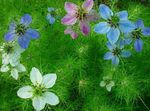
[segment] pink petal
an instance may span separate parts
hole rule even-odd
[[[61,24],[70,25],[74,25],[76,23],[77,19],[75,16],[67,14],[64,18],[62,18],[61,22],[63,23]]]
[[[86,15],[87,21],[91,22],[92,21],[96,21],[100,19],[100,18],[98,14],[95,10],[92,10],[89,12],[90,13]]]
[[[76,4],[68,2],[65,2],[65,9],[67,13],[71,15],[75,15],[76,14],[78,10],[78,6]]]
[[[90,31],[90,27],[88,22],[84,21],[81,21],[80,24],[80,28],[84,35],[88,35]]]
[[[93,7],[94,3],[93,0],[87,0],[83,3],[82,8],[84,9],[88,12],[90,12]]]
[[[63,32],[66,34],[70,34],[73,39],[76,39],[78,36],[78,34],[72,30],[73,29],[69,27]]]

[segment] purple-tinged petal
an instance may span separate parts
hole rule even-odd
[[[10,41],[14,40],[16,36],[17,35],[13,32],[8,32],[4,37],[5,41],[9,42]]]
[[[138,19],[135,24],[136,26],[136,28],[140,28],[143,29],[144,28],[144,24],[142,20],[140,19]]]
[[[13,21],[9,26],[9,30],[11,31],[15,31],[16,27],[16,25]]]
[[[77,19],[74,15],[70,15],[68,14],[61,20],[62,24],[69,25],[74,25],[76,23]]]
[[[101,22],[95,26],[94,29],[95,32],[101,34],[107,34],[105,33],[109,32],[110,28],[109,24],[106,22]]]
[[[112,59],[112,64],[114,65],[118,65],[119,64],[119,60],[118,56],[114,56]]]
[[[128,33],[131,32],[136,28],[134,24],[131,22],[127,20],[125,21],[121,21],[119,22],[119,26],[120,30],[124,33]]]
[[[91,22],[92,21],[96,21],[100,19],[100,17],[98,13],[94,10],[91,10],[87,15],[86,13],[86,17],[87,21]]]
[[[143,43],[144,42],[140,39],[136,39],[134,45],[135,50],[138,52],[142,51]]]
[[[131,52],[126,50],[123,50],[121,53],[121,55],[122,57],[127,58],[131,56]]]
[[[30,15],[28,14],[26,14],[21,18],[20,23],[26,25],[24,26],[28,26],[32,21],[32,19]]]
[[[78,6],[76,4],[69,2],[65,2],[65,9],[67,13],[71,15],[75,15],[76,14],[78,10]]]
[[[110,43],[112,44],[116,43],[119,38],[120,34],[120,32],[118,28],[111,28],[109,32],[107,33],[107,37]]]
[[[112,52],[107,52],[104,56],[104,60],[108,60],[112,59],[114,55],[113,54]]]
[[[112,15],[113,17],[113,12],[112,11],[109,7],[104,4],[101,4],[99,7],[100,14],[103,19],[107,20],[111,18]]]
[[[23,36],[18,38],[18,44],[19,44],[21,48],[26,49],[27,49],[30,41],[30,38],[26,35]]]
[[[88,35],[90,31],[90,27],[88,22],[84,21],[81,21],[80,24],[80,29],[84,35]]]
[[[73,29],[69,27],[63,32],[66,34],[70,34],[73,39],[76,39],[78,36],[78,34],[72,30]]]
[[[33,39],[37,39],[39,37],[39,33],[35,30],[30,28],[30,29],[27,30],[26,33],[29,37]]]
[[[150,28],[143,28],[142,33],[144,36],[150,36]]]
[[[114,44],[112,44],[109,42],[106,43],[107,48],[111,51],[115,48],[116,48],[116,45]]]
[[[117,14],[121,21],[122,20],[128,20],[128,12],[126,11],[121,11],[117,13]]]
[[[94,4],[93,0],[87,0],[83,3],[82,8],[84,9],[88,12],[90,12],[92,9]]]

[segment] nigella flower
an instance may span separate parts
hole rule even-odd
[[[102,34],[106,34],[107,32],[107,37],[110,43],[111,42],[112,44],[116,43],[119,38],[120,34],[120,30],[123,33],[128,33],[134,30],[135,28],[134,24],[131,23],[128,19],[128,15],[127,11],[122,11],[114,14],[111,9],[107,6],[103,4],[102,3],[99,7],[100,14],[102,18],[106,20],[106,22],[101,22],[95,26],[94,31],[97,33]]]
[[[78,37],[78,33],[72,29],[74,28],[70,26],[68,26],[66,30],[63,32],[66,34],[70,34],[72,38],[72,39],[76,39]]]
[[[90,31],[90,29],[89,22],[97,18],[96,16],[92,14],[93,0],[86,0],[82,5],[81,7],[80,7],[73,3],[67,2],[65,4],[65,10],[67,11],[67,15],[62,19],[62,23],[66,25],[73,25],[77,23],[78,21],[80,25],[80,29],[84,35],[88,35]],[[74,36],[73,38],[75,38]]]
[[[8,33],[4,36],[6,37],[4,37],[7,42],[14,41],[14,40],[18,40],[18,44],[22,47],[20,48],[26,49],[28,46],[31,39],[37,39],[39,37],[39,33],[35,30],[31,28],[29,28],[29,25],[32,21],[32,19],[30,15],[26,14],[25,14],[21,19],[19,24],[13,23],[10,24]]]
[[[130,56],[131,56],[131,55],[130,51],[126,50],[124,50],[124,42],[121,40],[119,41],[115,44],[112,44],[109,42],[106,43],[107,46],[110,51],[105,54],[104,56],[104,60],[112,60],[112,64],[114,65],[118,65],[119,63],[119,58],[122,57],[126,58]]]
[[[134,47],[137,52],[140,52],[141,51],[143,46],[143,42],[142,38],[145,36],[150,36],[150,28],[146,27],[144,27],[144,24],[142,20],[141,19],[137,20],[137,22],[135,24],[136,27],[135,30],[134,29],[131,33],[127,34],[128,39],[127,37],[125,40],[125,41],[128,45],[129,44],[133,41],[134,41]]]
[[[53,92],[49,92],[48,89],[54,86],[55,82],[56,82],[57,76],[56,74],[47,74],[42,77],[42,75],[38,69],[34,67],[33,67],[30,73],[30,79],[33,84],[33,85],[30,86],[28,85],[21,88],[17,91],[17,95],[21,98],[26,99],[31,98],[32,100],[32,104],[34,108],[36,111],[40,111],[40,110],[44,109],[45,105],[48,104],[53,105],[57,105],[59,103],[59,99],[57,95],[56,96]]]
[[[55,8],[51,7],[48,8],[48,13],[46,18],[49,22],[51,25],[55,23],[56,19],[55,20],[56,15],[56,11]]]

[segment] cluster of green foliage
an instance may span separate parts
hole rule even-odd
[[[27,67],[27,72],[20,74],[18,82],[11,78],[9,73],[0,73],[0,111],[34,111],[30,100],[24,100],[19,98],[16,93],[18,89],[22,86],[30,83],[29,77],[30,71],[32,67],[36,67],[41,70],[45,74],[51,72],[57,73],[58,78],[55,86],[50,90],[54,92],[59,96],[60,100],[60,104],[54,107],[50,106],[46,106],[46,108],[42,111],[147,111],[150,106],[150,52],[150,38],[143,38],[144,42],[144,47],[142,53],[136,53],[132,47],[128,47],[132,52],[132,56],[127,59],[123,59],[119,66],[117,67],[112,66],[111,61],[107,61],[103,60],[103,55],[108,50],[105,44],[106,40],[107,41],[105,36],[99,35],[92,31],[91,32],[88,37],[81,36],[73,41],[69,35],[64,35],[65,26],[61,24],[60,20],[57,20],[55,24],[51,27],[46,19],[47,8],[50,7],[58,8],[60,18],[65,15],[64,4],[66,0],[0,0],[0,40],[1,45],[4,41],[3,38],[8,29],[9,23],[14,20],[19,20],[21,16],[27,13],[31,15],[33,19],[31,26],[37,29],[40,33],[40,37],[38,40],[32,41],[29,47],[22,55],[21,62]],[[105,3],[111,6],[113,5],[115,11],[123,10],[127,10],[129,13],[129,19],[135,22],[139,18],[143,19],[146,26],[150,26],[150,2],[146,1],[134,0],[121,0],[117,2],[111,2],[108,0],[95,0],[95,8],[98,12],[98,3]],[[102,81],[103,76],[107,76],[110,75],[115,83],[115,85],[110,93],[106,89],[99,86],[100,81]],[[84,2],[81,0],[69,0],[70,2],[79,3]],[[93,29],[95,23],[91,24],[91,29]]]

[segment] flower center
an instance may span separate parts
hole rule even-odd
[[[21,24],[17,25],[17,26],[15,30],[17,35],[20,36],[24,35],[27,29],[25,25]]]
[[[54,10],[50,12],[51,16],[55,17],[57,15],[56,10],[55,12]]]
[[[84,9],[80,8],[78,11],[77,15],[76,13],[78,19],[81,21],[85,19],[83,18],[86,18],[86,15],[87,13]]]
[[[140,39],[142,36],[142,30],[139,28],[135,29],[131,34],[132,34],[132,38],[136,39]]]
[[[118,25],[119,19],[117,16],[113,16],[112,18],[108,20],[108,25],[109,23],[111,27],[113,27],[117,28],[119,24]]]
[[[45,88],[44,88],[40,86],[36,87],[35,86],[33,93],[35,95],[41,96],[45,91]]]
[[[113,49],[112,53],[114,54],[112,55],[117,55],[117,56],[121,54],[121,49],[117,48],[116,48],[114,49]]]
[[[13,50],[13,46],[11,45],[6,45],[4,49],[7,54],[11,53]]]

